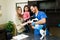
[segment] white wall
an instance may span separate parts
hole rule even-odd
[[[16,3],[24,2],[28,2],[28,0],[0,0],[0,5],[2,5],[2,16],[0,18],[0,24],[3,24],[7,22],[13,20],[11,21],[15,21],[16,9]],[[32,0],[30,0],[30,1],[31,1]]]
[[[5,12],[6,8],[5,1],[4,0],[0,0],[1,10],[2,12],[2,16],[0,16],[0,24],[6,23],[6,16],[7,18],[6,14],[6,10]]]
[[[27,0],[30,1],[43,1],[41,0]]]
[[[7,8],[6,10],[7,16],[7,21],[11,20],[14,21],[15,20],[16,8],[16,3],[24,2],[28,2],[28,0],[6,0],[6,2],[7,6],[6,4]]]
[[[0,4],[2,5],[2,16],[0,18],[0,24],[2,24],[12,20],[13,22],[15,20],[16,8],[15,10],[16,6],[16,3],[24,2],[28,2],[28,0],[0,0]]]

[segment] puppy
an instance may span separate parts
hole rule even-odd
[[[39,24],[34,24],[34,22],[37,22],[39,20],[36,18],[32,16],[28,20],[30,20],[32,22],[32,25],[34,26],[34,29],[39,29],[39,31],[41,35],[40,40],[42,40],[46,36],[46,28],[43,28],[43,25],[39,25]],[[40,29],[39,28],[40,28]]]
[[[39,31],[41,35],[40,40],[42,40],[46,35],[46,31],[47,30],[43,29],[43,25],[35,24],[33,23],[34,29],[39,29]],[[32,22],[37,22],[39,20],[36,18],[31,20],[33,21]]]

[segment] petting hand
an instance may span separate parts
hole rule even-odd
[[[32,23],[33,22],[29,20],[28,23]]]

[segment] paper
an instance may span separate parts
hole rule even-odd
[[[19,34],[21,35],[14,36],[13,39],[17,40],[21,40],[30,36],[23,34]]]

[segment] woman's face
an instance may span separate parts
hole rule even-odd
[[[25,11],[28,11],[30,9],[27,7],[25,7]]]
[[[22,14],[22,9],[20,8],[18,8],[17,11],[18,14]]]

